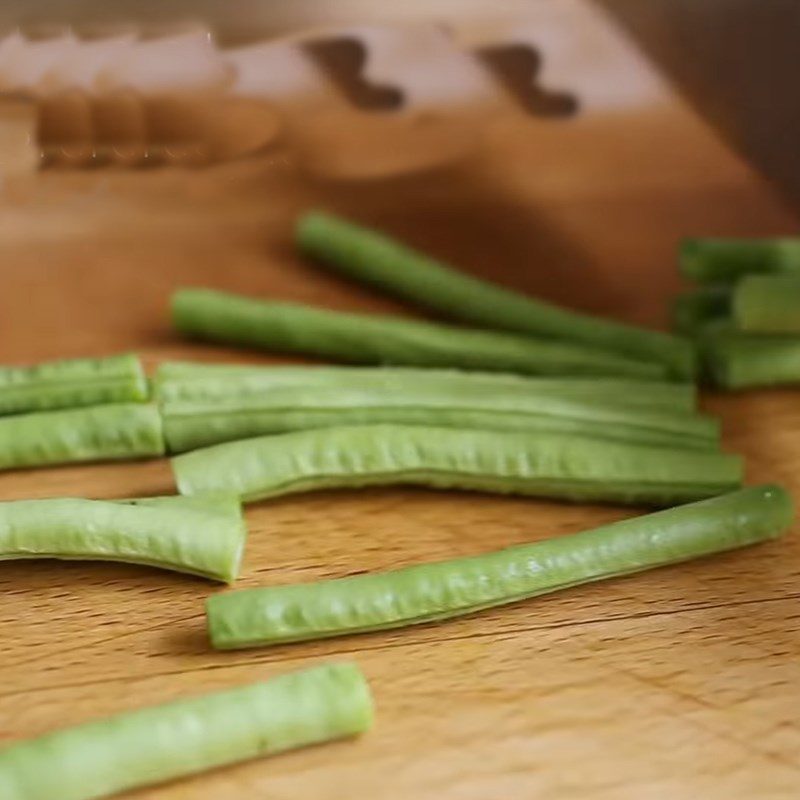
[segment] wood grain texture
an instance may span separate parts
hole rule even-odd
[[[360,740],[288,755],[129,795],[138,800],[265,798],[476,800],[535,797],[586,800],[738,800],[795,798],[800,784],[800,539],[793,534],[780,541],[726,556],[578,589],[437,625],[252,651],[214,653],[204,639],[202,602],[216,587],[202,580],[128,565],[6,562],[0,569],[0,743],[117,711],[242,683],[329,658],[357,658],[373,683],[378,709],[377,729]],[[290,248],[290,222],[299,210],[321,205],[383,227],[477,274],[582,308],[654,325],[664,324],[666,300],[678,287],[673,254],[677,238],[687,233],[773,234],[792,230],[798,223],[751,173],[681,107],[651,109],[634,118],[538,125],[499,125],[484,156],[450,169],[381,183],[346,185],[310,181],[280,150],[263,160],[191,173],[48,174],[9,186],[0,204],[0,362],[19,363],[51,357],[139,350],[150,367],[167,358],[269,362],[268,356],[182,342],[170,330],[166,315],[169,293],[181,285],[204,285],[343,308],[410,311],[317,271]],[[246,511],[250,535],[240,587],[345,575],[473,553],[583,529],[637,512],[631,509],[409,490],[319,493],[259,504]],[[725,422],[725,447],[746,454],[750,481],[778,480],[800,488],[800,420],[796,392],[778,391],[703,399]],[[0,475],[0,498],[78,495],[105,497],[170,492],[173,488],[165,461],[27,471]]]

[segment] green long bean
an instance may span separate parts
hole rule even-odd
[[[667,367],[671,376],[686,380],[694,374],[694,352],[689,342],[670,334],[644,329],[573,311],[529,297],[458,271],[376,232],[321,212],[312,212],[300,217],[296,229],[296,240],[300,248],[352,279],[367,283],[418,305],[479,326],[535,336],[544,336],[602,349],[646,361],[656,361]]]
[[[769,275],[753,275],[743,278],[735,287],[733,299],[733,316],[736,327],[743,331],[754,333],[783,334],[800,334],[800,269],[797,276]]]
[[[467,329],[383,315],[345,313],[295,304],[266,302],[205,289],[182,289],[173,296],[172,309],[174,323],[179,330],[195,337],[275,351],[310,355],[356,363],[390,364],[464,368],[529,374],[622,376],[652,379],[664,377],[664,369],[660,364],[634,360],[582,346],[488,331]]]
[[[236,497],[221,495],[186,497],[147,498],[122,502],[69,498],[12,501],[0,503],[0,560],[51,558],[66,560],[90,560],[113,561],[146,565],[193,574],[229,583],[238,577],[246,535],[240,504]]]
[[[728,286],[709,285],[700,287],[677,296],[673,302],[672,315],[673,326],[676,331],[688,336],[696,336],[708,322],[727,318],[731,315],[732,295],[732,289]]]
[[[734,282],[745,275],[755,273],[790,273],[800,275],[800,238],[689,238],[682,242],[679,256],[681,273],[687,278],[700,283],[715,283]]]
[[[247,501],[318,489],[400,484],[566,498],[574,500],[598,500],[670,504],[715,495],[741,485],[741,459],[722,453],[636,445],[584,437],[392,425],[364,425],[296,432],[226,443],[180,455],[172,459],[173,472],[182,495],[208,491],[228,491]]]
[[[140,360],[132,353],[103,358],[89,358],[53,361],[26,367],[0,367],[0,414],[5,414],[94,405],[117,402],[145,401],[148,396],[148,386]]]
[[[234,649],[400,627],[450,618],[599,580],[625,575],[753,544],[779,536],[793,521],[791,496],[779,486],[760,486],[577,533],[471,557],[425,564],[386,572],[310,583],[249,589],[211,596],[206,603],[208,630],[214,648]]]
[[[86,461],[142,458],[163,455],[165,450],[160,413],[154,405],[138,403],[121,403],[81,408],[37,412],[0,418],[0,469],[8,469]]]
[[[273,433],[344,425],[385,423],[546,433],[568,433],[636,443],[703,449],[719,447],[719,425],[716,419],[695,414],[581,400],[545,393],[508,391],[477,381],[471,385],[465,382],[451,386],[436,378],[429,380],[423,376],[413,383],[380,386],[375,380],[359,381],[357,376],[346,387],[338,379],[330,384],[317,381],[309,385],[281,386],[259,392],[240,392],[241,383],[235,379],[215,384],[213,395],[191,399],[168,400],[161,403],[166,441],[171,452],[182,452],[222,442]]]
[[[0,796],[5,800],[93,800],[138,787],[148,786],[214,768],[365,732],[371,726],[373,711],[368,684],[357,666],[351,663],[325,665],[279,676],[267,681],[116,715],[14,744],[0,752]]]

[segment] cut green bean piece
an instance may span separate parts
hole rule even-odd
[[[734,282],[744,275],[756,273],[791,273],[800,275],[800,238],[689,238],[682,242],[680,252],[680,270],[686,278],[701,283],[713,283]]]
[[[576,533],[473,557],[436,562],[375,574],[310,583],[241,590],[209,597],[206,604],[209,635],[215,649],[234,649],[400,627],[450,618],[599,580],[634,573],[776,538],[791,525],[794,514],[790,495],[779,486],[761,486]]]
[[[738,389],[800,384],[800,335],[755,334],[738,331],[729,322],[708,325],[700,337],[704,357],[709,372],[716,385],[728,389]]]
[[[160,413],[154,405],[134,403],[130,404],[116,404],[22,414],[0,419],[0,469],[22,468],[76,462],[143,458],[163,455],[165,451]]]
[[[636,443],[710,450],[719,446],[719,424],[716,419],[695,414],[600,403],[532,392],[511,392],[477,382],[473,385],[449,386],[422,378],[417,382],[385,388],[369,381],[359,384],[355,378],[348,387],[335,384],[330,388],[323,384],[280,387],[256,393],[230,392],[224,396],[220,385],[216,397],[165,401],[161,405],[166,439],[170,452],[182,452],[217,443],[267,434],[345,425],[389,423],[509,431],[576,434]],[[236,379],[226,383],[230,390],[238,388]]]
[[[492,392],[524,396],[535,395],[677,412],[695,411],[697,403],[696,384],[616,378],[557,378],[446,369],[421,369],[406,367],[257,366],[241,364],[206,364],[194,362],[164,362],[158,367],[154,381],[154,396],[161,402],[188,400],[208,400],[257,395],[280,389],[352,388],[403,391],[412,386],[423,385],[431,390],[459,392]]]
[[[193,574],[229,583],[238,577],[246,536],[240,503],[235,496],[218,494],[210,496],[147,498],[124,501],[105,501],[71,498],[9,501],[0,504],[0,560],[47,558],[67,560],[90,560],[115,561],[147,565]]]
[[[148,386],[140,360],[133,353],[103,358],[89,358],[54,361],[27,367],[0,367],[0,414],[6,414],[95,405],[118,402],[145,401],[148,397]]]
[[[0,752],[0,796],[5,800],[94,800],[134,788],[148,786],[214,768],[362,733],[370,728],[373,715],[372,699],[365,677],[354,663],[329,664],[275,677],[267,681],[129,712],[61,730],[10,746]]]
[[[694,375],[694,351],[689,342],[670,334],[644,329],[573,311],[529,297],[458,271],[376,232],[321,212],[312,212],[300,217],[296,230],[296,239],[300,248],[350,278],[366,283],[418,305],[479,326],[535,336],[544,336],[603,349],[646,361],[657,361],[666,367],[672,377],[686,379]]]
[[[674,301],[672,310],[673,326],[675,330],[685,335],[694,336],[709,322],[726,318],[731,315],[732,295],[732,287],[711,285],[700,287],[677,296]]]
[[[391,425],[367,425],[296,432],[225,443],[172,458],[173,471],[181,494],[211,491],[231,492],[248,501],[317,489],[402,484],[584,500],[599,500],[637,503],[672,504],[714,495],[740,486],[743,469],[739,457],[713,452],[642,446],[585,437]]]
[[[585,347],[558,342],[456,327],[382,315],[346,313],[294,304],[265,302],[205,289],[182,289],[173,296],[172,308],[175,325],[182,332],[199,338],[243,345],[267,350],[302,354],[358,363],[456,367],[528,374],[625,376],[651,380],[664,377],[664,368],[656,363],[633,360]]]
[[[776,334],[800,334],[800,270],[797,277],[785,276],[754,275],[743,278],[734,289],[733,316],[736,327],[744,332]]]

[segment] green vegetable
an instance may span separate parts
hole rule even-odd
[[[719,286],[712,285],[700,287],[684,293],[676,297],[673,304],[673,326],[675,330],[685,335],[694,336],[710,321],[727,318],[731,312],[732,289],[728,286]]]
[[[510,290],[459,272],[376,232],[319,212],[312,212],[301,217],[296,227],[296,240],[300,248],[349,277],[422,306],[480,326],[530,335],[550,337],[615,352],[646,361],[656,361],[667,367],[672,377],[689,378],[694,374],[694,352],[689,342],[665,333],[643,329],[572,311],[522,295]]]
[[[39,412],[0,418],[0,469],[18,468],[72,462],[140,458],[164,455],[164,445],[160,414],[154,404],[124,403],[81,408]]]
[[[366,376],[354,375],[347,383],[333,372],[328,383],[317,379],[308,384],[278,385],[268,388],[268,376],[261,381],[262,391],[253,391],[259,379],[252,371],[210,382],[167,383],[164,388],[176,394],[183,390],[184,397],[161,402],[166,441],[171,452],[181,452],[221,442],[273,433],[344,425],[389,423],[448,427],[579,434],[629,442],[711,450],[719,445],[719,425],[716,419],[678,411],[667,411],[564,397],[545,391],[538,394],[534,385],[525,392],[479,380],[447,381],[438,376],[419,375],[414,381],[384,380],[383,385],[366,369]]]
[[[104,358],[90,358],[54,361],[27,367],[0,367],[0,414],[6,414],[130,401],[145,401],[148,396],[148,387],[141,363],[138,357],[132,353]]]
[[[344,663],[326,665],[276,677],[264,682],[117,715],[15,744],[0,752],[0,796],[5,800],[91,800],[135,788],[154,784],[222,766],[365,732],[372,723],[372,702],[366,681],[356,664]]]
[[[194,574],[230,583],[238,576],[246,535],[239,502],[231,495],[198,495],[191,498],[175,497],[144,499],[121,502],[68,498],[0,502],[0,560],[44,558],[115,561],[142,564]]]
[[[424,385],[432,390],[457,392],[468,391],[492,392],[525,397],[536,395],[668,411],[683,412],[696,410],[697,388],[693,383],[676,383],[617,378],[566,378],[536,377],[484,372],[467,372],[454,369],[424,369],[397,367],[258,366],[229,364],[206,364],[194,362],[164,362],[158,368],[154,382],[155,397],[162,402],[189,400],[222,400],[237,396],[258,396],[277,389],[354,388],[391,392],[407,390],[410,385]]]
[[[174,323],[180,331],[200,338],[249,346],[274,351],[296,353],[359,363],[457,367],[532,374],[625,376],[652,379],[663,377],[665,369],[658,364],[632,360],[585,347],[494,332],[468,329],[388,316],[346,313],[294,304],[265,302],[205,289],[183,289],[173,296],[172,309]]]
[[[703,355],[713,380],[718,386],[729,389],[775,386],[800,383],[800,336],[754,334],[737,331],[731,323],[723,322],[708,325],[703,331],[700,338]]]
[[[206,604],[209,635],[214,648],[233,649],[399,627],[453,617],[606,578],[624,575],[744,546],[779,536],[794,519],[790,495],[779,486],[761,486],[572,534],[473,557],[431,563],[382,573],[310,583],[249,589],[209,597]]]
[[[800,269],[796,277],[789,276],[755,275],[745,277],[737,285],[734,291],[733,308],[733,315],[736,327],[743,331],[755,333],[796,334],[800,333]]]
[[[724,492],[740,485],[742,468],[740,458],[714,452],[643,446],[583,437],[392,425],[367,425],[296,432],[225,443],[172,458],[173,471],[181,494],[223,490],[238,495],[246,501],[318,489],[397,484],[420,485],[585,500],[610,500],[667,504],[696,499]]]
[[[753,273],[772,273],[779,272],[800,274],[800,238],[764,238],[760,239],[714,238],[691,238],[683,241],[680,251],[680,266],[682,274],[691,280],[702,283],[733,282],[745,275]]]

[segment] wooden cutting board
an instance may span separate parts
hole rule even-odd
[[[128,796],[142,800],[265,798],[467,800],[542,798],[637,800],[795,798],[800,784],[800,541],[795,532],[783,540],[742,552],[578,589],[437,625],[252,651],[214,653],[204,637],[203,600],[218,589],[206,581],[137,566],[16,561],[0,567],[0,744],[121,710],[267,678],[280,672],[332,659],[356,659],[370,677],[378,709],[376,729],[361,739],[231,768]],[[280,148],[258,160],[195,171],[48,173],[8,185],[0,205],[0,362],[137,350],[151,367],[167,358],[272,363],[277,358],[181,341],[170,329],[166,307],[173,288],[202,285],[341,308],[411,312],[318,270],[293,253],[291,221],[303,209],[321,205],[387,229],[475,274],[582,309],[663,327],[668,299],[679,287],[673,258],[682,234],[775,234],[795,230],[798,223],[763,183],[678,103],[568,122],[510,120],[496,127],[486,148],[466,161],[422,174],[358,184],[312,180]],[[240,587],[313,580],[471,554],[575,531],[634,514],[637,510],[420,490],[387,489],[322,493],[257,504],[246,511],[250,534]],[[776,481],[800,489],[800,416],[797,393],[790,390],[704,397],[704,406],[723,417],[725,447],[747,456],[749,482]],[[0,475],[1,499],[70,495],[110,497],[174,492],[166,461],[25,471]]]

